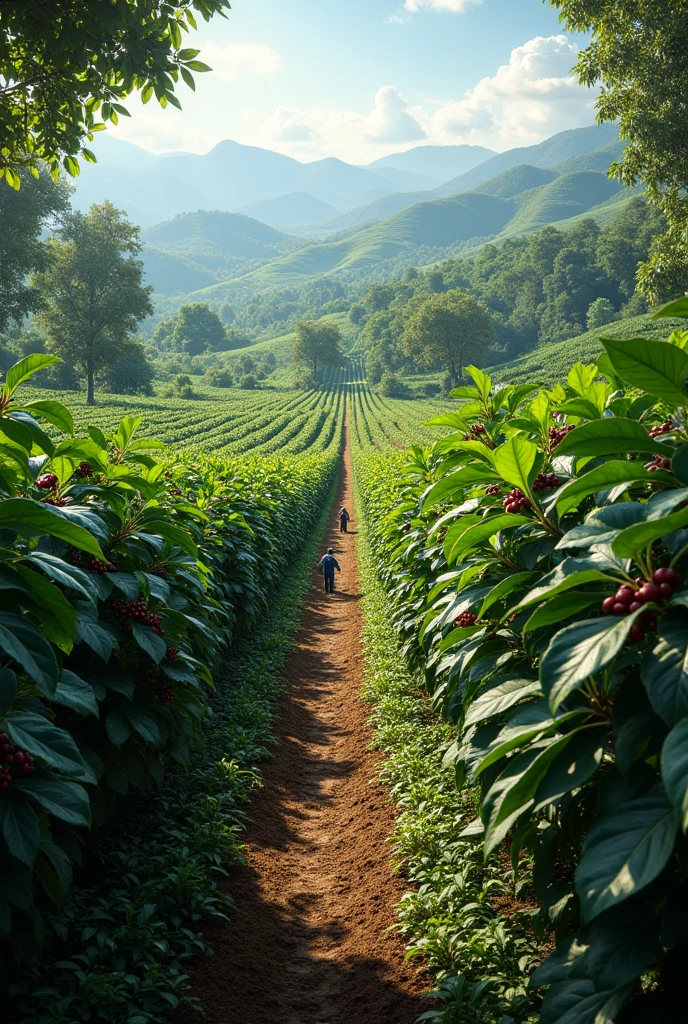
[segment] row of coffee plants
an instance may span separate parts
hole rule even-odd
[[[167,764],[186,765],[191,752],[200,750],[213,668],[226,644],[255,620],[319,512],[339,456],[336,443],[326,454],[293,458],[226,460],[205,457],[174,459],[160,442],[137,436],[137,420],[128,416],[110,437],[96,427],[75,438],[70,411],[55,400],[20,401],[20,387],[54,358],[30,356],[9,370],[0,398],[0,936],[3,955],[20,954],[42,940],[41,908],[47,899],[60,904],[70,884],[73,861],[79,861],[85,830],[108,819],[121,795],[161,784]],[[50,424],[50,435],[38,423]]]
[[[688,332],[676,332],[667,340],[607,340],[596,365],[572,367],[566,385],[547,390],[531,383],[494,389],[488,377],[473,367],[474,386],[458,388],[459,410],[435,421],[455,431],[429,449],[412,450],[394,499],[380,482],[367,490],[368,513],[383,524],[377,546],[410,663],[423,672],[435,705],[455,731],[446,757],[454,764],[458,786],[471,786],[479,814],[461,835],[480,835],[486,857],[509,855],[515,869],[525,860],[540,909],[533,925],[548,931],[555,946],[529,979],[534,1000],[542,999],[541,1024],[677,1023],[684,1015],[681,968],[688,945],[686,827],[688,823],[688,589],[688,441],[683,409],[688,400]],[[679,300],[658,315],[688,316],[688,300]]]
[[[283,685],[283,666],[301,622],[302,601],[311,584],[312,571],[334,490],[323,500],[321,513],[266,608],[250,631],[238,637],[223,657],[203,723],[204,748],[191,756],[189,766],[172,766],[159,790],[130,797],[114,819],[90,836],[84,862],[63,906],[46,914],[46,940],[40,954],[26,960],[16,974],[7,1007],[0,996],[0,1018],[18,1024],[161,1024],[173,1014],[175,1020],[197,1018],[191,1011],[202,1007],[206,993],[189,979],[189,960],[210,954],[209,918],[231,916],[231,880],[222,881],[243,858],[242,835],[247,819],[246,806],[260,782],[260,768],[271,747],[275,700]]]
[[[526,902],[522,883],[496,859],[484,864],[479,841],[474,837],[459,838],[459,832],[476,814],[476,800],[471,788],[456,789],[452,768],[443,763],[443,753],[451,739],[451,728],[434,714],[427,696],[423,699],[422,683],[406,663],[399,638],[390,627],[390,598],[373,551],[382,540],[383,526],[377,514],[397,503],[405,456],[402,452],[376,452],[369,449],[356,452],[357,507],[367,513],[360,523],[357,542],[363,597],[365,667],[364,695],[373,707],[371,720],[376,746],[386,754],[380,775],[398,810],[393,839],[396,860],[410,886],[398,908],[401,931],[407,942],[408,955],[421,960],[436,982],[431,1007],[422,1019],[444,1024],[537,1020],[527,988],[529,974],[540,958],[539,945],[530,922],[534,904]]]

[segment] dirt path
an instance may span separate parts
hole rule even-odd
[[[233,873],[228,885],[236,905],[227,923],[213,925],[208,936],[215,955],[193,973],[194,989],[206,1009],[208,1024],[411,1024],[428,1005],[417,994],[428,986],[415,967],[405,963],[403,941],[390,929],[395,920],[393,906],[405,890],[402,882],[391,874],[388,838],[393,826],[393,811],[384,790],[372,784],[379,755],[369,750],[368,710],[359,697],[362,682],[361,617],[354,535],[338,533],[336,513],[341,503],[353,510],[350,455],[348,447],[324,545],[332,545],[343,570],[336,580],[337,593],[324,598],[322,577],[314,573],[297,649],[287,665],[288,690],[281,702],[276,757],[264,767],[264,785],[251,806],[252,823],[247,832],[247,867]]]

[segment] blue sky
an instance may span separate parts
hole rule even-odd
[[[582,39],[565,33],[555,11],[538,0],[353,0],[344,3],[322,0],[235,0],[226,20],[217,18],[187,39],[214,70],[199,77],[195,95],[180,87],[183,111],[157,109],[153,101],[143,108],[137,98],[129,100],[131,119],[123,119],[116,135],[155,151],[178,149],[205,152],[224,138],[274,149],[307,161],[330,155],[361,164],[417,144],[480,144],[498,150],[534,143],[562,129],[593,123],[592,94],[578,86],[568,73]]]

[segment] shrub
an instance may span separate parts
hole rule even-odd
[[[259,386],[255,375],[251,373],[247,373],[240,379],[239,386],[241,389],[252,390]]]
[[[685,836],[688,825],[688,709],[684,671],[688,650],[688,431],[683,413],[688,401],[688,332],[677,332],[668,340],[606,341],[597,365],[572,367],[565,387],[543,390],[531,383],[492,389],[490,377],[472,367],[473,385],[454,392],[466,402],[450,417],[456,431],[427,451],[415,450],[399,480],[391,508],[375,501],[385,488],[377,481],[370,485],[369,519],[378,524],[378,543],[408,651],[456,736],[446,755],[460,785],[474,785],[480,816],[460,834],[482,834],[486,856],[500,849],[515,867],[532,862],[531,883],[541,905],[535,926],[549,930],[557,947],[533,973],[532,985],[546,990],[540,1020],[548,1024],[570,1017],[583,1024],[599,1021],[673,1021],[681,1018],[688,860]],[[682,298],[660,315],[688,316],[688,302]]]

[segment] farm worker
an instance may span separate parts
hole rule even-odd
[[[318,568],[322,570],[324,577],[324,588],[326,593],[334,593],[334,575],[335,569],[341,573],[341,569],[333,553],[333,548],[329,547],[326,555],[324,555],[319,564]]]
[[[348,523],[351,517],[347,510],[345,506],[342,506],[339,515],[340,528],[340,532],[348,532]]]

